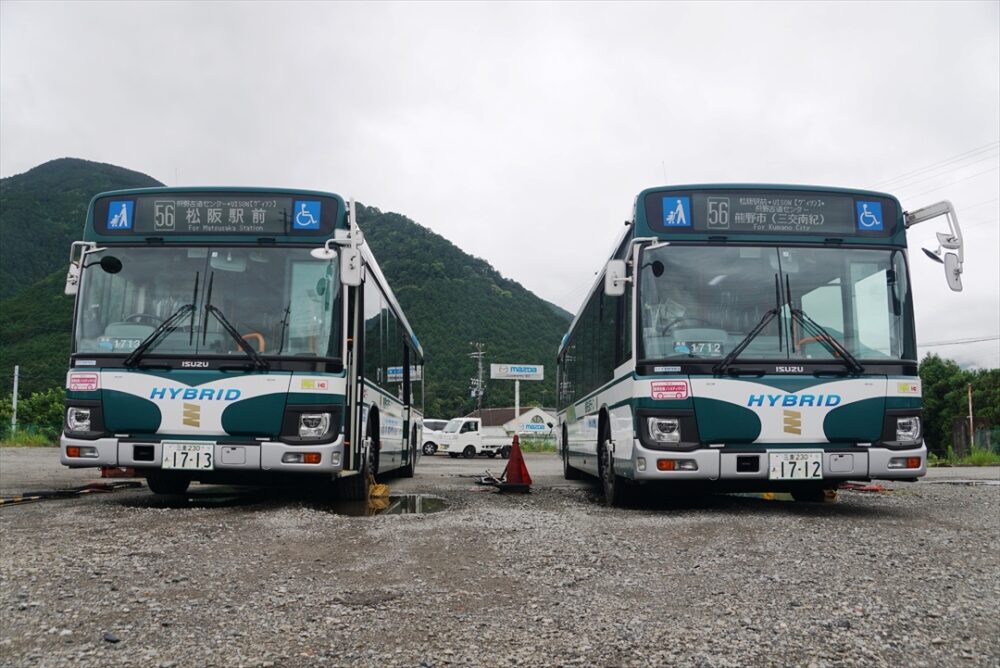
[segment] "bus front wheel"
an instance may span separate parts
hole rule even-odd
[[[191,482],[189,478],[181,474],[161,471],[150,471],[146,476],[146,481],[149,488],[154,494],[161,495],[180,495],[186,492]]]

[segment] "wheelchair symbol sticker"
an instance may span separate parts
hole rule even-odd
[[[862,201],[856,201],[857,223],[858,231],[883,231],[884,227],[882,210],[880,202]]]
[[[293,229],[298,230],[318,230],[320,226],[321,201],[294,201],[294,208]]]
[[[111,201],[109,205],[106,223],[107,230],[131,230],[133,222],[133,213],[134,201]]]
[[[663,227],[691,227],[690,202],[689,197],[665,196],[663,199]]]

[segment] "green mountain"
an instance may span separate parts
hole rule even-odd
[[[554,404],[555,350],[569,323],[570,314],[541,299],[517,283],[503,277],[484,260],[470,256],[439,235],[401,215],[359,205],[359,223],[427,355],[426,415],[449,418],[474,408],[468,385],[477,370],[470,341],[485,343],[486,363],[537,363],[546,365],[546,381],[521,383],[521,405]],[[0,279],[0,393],[10,393],[13,365],[21,365],[21,395],[61,385],[66,377],[73,299],[62,294],[69,244],[81,235],[87,205],[94,194],[105,190],[162,185],[150,177],[114,166],[72,159],[61,159],[41,165],[23,174],[0,180],[0,246],[3,250]],[[508,381],[488,382],[485,406],[504,406],[513,404],[513,383]],[[31,239],[22,233],[30,220]]]
[[[80,238],[88,204],[93,194],[109,190],[159,186],[164,185],[147,175],[111,165],[69,158],[62,158],[45,163],[24,173],[0,180],[0,299],[13,296],[67,263],[70,243]]]

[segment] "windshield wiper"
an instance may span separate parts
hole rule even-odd
[[[717,374],[725,373],[729,367],[736,359],[763,330],[779,313],[779,309],[776,307],[767,311],[759,322],[720,363],[713,368],[713,372]]]
[[[842,362],[852,371],[856,374],[864,373],[864,367],[830,332],[806,315],[802,310],[790,307],[790,313],[810,335],[813,339],[822,344],[835,358],[839,357]]]
[[[262,358],[247,342],[239,333],[236,329],[225,317],[219,308],[207,303],[205,307],[206,312],[214,315],[221,324],[223,328],[239,346],[252,360],[255,368],[265,371],[269,369],[269,363]]]
[[[165,320],[144,339],[124,360],[124,366],[131,367],[137,365],[138,361],[145,353],[162,335],[171,333],[179,326],[179,322],[182,316],[193,312],[195,308],[193,304],[185,304]]]

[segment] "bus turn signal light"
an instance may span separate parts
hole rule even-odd
[[[321,463],[321,453],[305,453],[303,459],[304,463],[309,464],[317,464]]]
[[[676,461],[669,459],[659,459],[657,462],[657,469],[661,471],[672,471],[676,470]]]
[[[907,459],[907,468],[920,468],[921,464],[921,459],[918,457],[911,457]]]
[[[80,448],[76,446],[67,446],[66,453],[68,457],[80,457]]]

